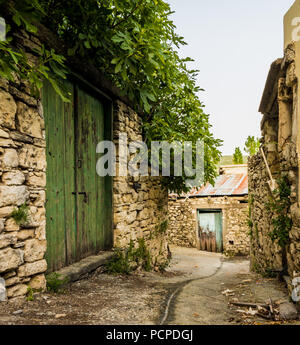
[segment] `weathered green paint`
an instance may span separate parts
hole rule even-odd
[[[101,140],[111,140],[111,104],[103,99],[93,91],[86,89],[83,85],[73,82],[65,82],[65,86],[72,96],[73,103],[63,103],[50,85],[46,82],[43,91],[43,103],[46,129],[47,149],[47,201],[46,206],[47,230],[47,240],[48,244],[47,257],[49,271],[57,270],[72,263],[90,255],[96,254],[101,250],[112,248],[112,182],[110,177],[104,178],[99,177],[96,172],[96,164],[99,157],[96,153],[96,146]]]
[[[222,215],[222,211],[206,210],[198,210],[198,218],[199,234],[200,246],[201,250],[206,250],[211,251],[222,252],[223,248],[223,234]]]
[[[223,250],[223,234],[222,217],[222,212],[218,212],[216,213],[215,214],[215,222],[216,236],[217,248],[217,252],[222,252]]]

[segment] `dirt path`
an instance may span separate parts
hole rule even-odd
[[[249,271],[249,261],[245,258],[241,258],[227,259],[221,256],[219,269],[213,274],[196,278],[188,283],[182,285],[170,303],[168,315],[164,324],[175,325],[229,325],[240,324],[244,325],[277,324],[272,321],[269,321],[256,316],[252,316],[246,313],[250,308],[233,307],[229,302],[266,303],[270,297],[274,301],[289,301],[285,286],[276,279],[267,279],[260,276]],[[199,253],[199,260],[203,263],[203,255],[206,259],[206,253]],[[289,324],[297,324],[297,322],[293,322]],[[284,322],[278,322],[279,325]]]
[[[22,300],[1,304],[0,313],[0,324],[35,325],[95,325],[150,324],[156,324],[160,314],[160,308],[164,301],[165,290],[145,281],[142,276],[111,276],[97,272],[94,275],[70,285],[63,293],[55,294],[48,293],[36,296],[32,302]]]
[[[247,323],[266,322],[238,314],[237,308],[228,308],[228,301],[233,299],[250,302],[265,302],[267,298],[280,299],[287,298],[286,289],[274,279],[263,279],[249,272],[249,262],[244,259],[224,260],[221,254],[213,254],[200,252],[195,249],[173,248],[173,258],[171,267],[164,274],[154,273],[140,273],[130,276],[109,276],[99,270],[82,280],[68,286],[64,293],[58,294],[45,293],[36,295],[33,301],[17,300],[1,304],[0,313],[0,325],[122,325],[126,324],[137,325],[180,324],[184,325],[193,324],[206,325]],[[234,290],[233,295],[227,296],[221,293],[227,290]]]

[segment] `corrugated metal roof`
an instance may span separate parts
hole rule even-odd
[[[191,197],[222,196],[227,196],[244,195],[248,195],[248,173],[242,174],[235,174],[221,175],[215,179],[215,185],[213,186],[209,183],[204,186],[198,190],[196,189],[192,190],[187,196]]]

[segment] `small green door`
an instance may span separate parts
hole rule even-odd
[[[72,103],[63,103],[50,84],[45,83],[43,90],[43,102],[46,132],[47,148],[47,172],[46,213],[47,223],[46,230],[48,246],[47,251],[48,270],[53,271],[80,260],[90,255],[95,255],[101,250],[111,249],[113,243],[112,222],[112,177],[99,177],[96,172],[96,164],[99,157],[96,153],[97,144],[101,141],[111,139],[111,104],[101,99],[94,91],[74,82],[65,82],[65,87],[71,95]]]
[[[200,247],[199,249],[203,251],[216,252],[222,252],[223,248],[222,220],[222,212],[216,210],[204,211],[198,210],[198,236]]]

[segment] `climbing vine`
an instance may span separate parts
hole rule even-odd
[[[292,220],[289,213],[291,204],[290,197],[291,193],[291,189],[289,181],[287,176],[283,176],[277,180],[278,188],[274,191],[272,196],[266,206],[269,211],[273,213],[272,221],[273,229],[269,235],[273,242],[277,241],[280,247],[285,248],[289,241],[289,233],[292,227]]]
[[[33,94],[38,95],[44,79],[48,80],[65,101],[69,99],[61,87],[59,80],[67,77],[66,59],[75,55],[83,61],[92,64],[107,75],[116,86],[138,106],[143,117],[145,138],[147,142],[165,140],[169,142],[178,141],[183,143],[187,141],[195,143],[200,139],[205,143],[205,180],[213,183],[217,173],[216,167],[219,161],[221,141],[212,136],[209,115],[205,113],[204,106],[199,97],[199,92],[203,90],[196,84],[197,72],[189,68],[190,58],[181,58],[178,51],[185,43],[183,38],[176,34],[175,26],[170,17],[172,12],[169,4],[162,0],[16,0],[0,0],[0,14],[4,12],[7,23],[7,40],[0,43],[0,76],[13,81],[16,75],[30,82],[33,88]],[[36,22],[42,23],[68,45],[68,56],[59,55],[52,49],[44,46],[37,52],[38,60],[34,65],[29,60],[23,49],[14,45],[12,32],[15,27],[24,29],[31,34],[37,34]],[[180,193],[190,191],[184,182],[191,177],[172,176],[164,179],[164,184],[172,191]],[[196,158],[194,154],[193,166],[196,167]]]

